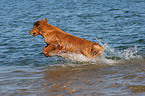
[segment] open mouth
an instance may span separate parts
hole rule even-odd
[[[36,32],[35,32],[31,30],[29,33],[34,35],[32,36],[36,36]]]
[[[34,32],[33,35],[34,36],[37,34]]]

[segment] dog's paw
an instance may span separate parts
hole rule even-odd
[[[53,57],[53,55],[52,55],[47,52],[43,50],[43,54],[47,57]]]
[[[47,57],[52,57],[54,56],[48,53],[47,54],[43,54]]]
[[[46,46],[44,46],[43,49],[44,50],[48,47]]]

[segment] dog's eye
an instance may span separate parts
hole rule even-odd
[[[40,21],[38,21],[34,23],[34,26],[39,26],[40,25]]]

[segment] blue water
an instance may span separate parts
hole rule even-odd
[[[139,96],[143,96],[145,93],[145,24],[145,2],[142,0],[82,0],[76,1],[78,0],[48,0],[1,0],[0,3],[0,71],[0,96],[16,96],[14,95],[23,96],[49,96],[53,95],[64,96],[97,96],[108,96],[119,95],[128,96],[132,95]],[[105,49],[105,51],[101,60],[102,61],[96,60],[95,62],[80,56],[77,57],[78,60],[71,60],[66,58],[55,56],[47,58],[43,55],[42,50],[45,45],[44,39],[40,36],[34,37],[28,33],[32,28],[35,21],[40,20],[46,17],[47,18],[47,22],[52,25],[56,26],[60,28],[64,31],[73,35],[101,44]],[[73,58],[76,58],[76,55],[73,55]]]

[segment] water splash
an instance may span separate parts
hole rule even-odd
[[[90,65],[90,63],[93,64],[108,64],[110,65],[115,64],[121,62],[125,60],[128,60],[134,58],[143,58],[139,55],[137,55],[137,46],[123,50],[117,50],[114,48],[112,48],[106,43],[101,42],[101,40],[96,40],[100,42],[98,43],[103,46],[105,50],[103,54],[103,55],[97,57],[93,59],[88,58],[85,56],[81,54],[69,53],[57,54],[59,53],[52,53],[53,55],[57,55],[62,57],[67,58],[71,60],[73,60],[79,62],[83,62],[87,63],[87,61]]]
[[[102,46],[106,49],[105,50],[104,54],[106,58],[110,58],[114,60],[128,60],[134,58],[142,58],[142,56],[138,55],[137,54],[138,50],[137,52],[137,46],[132,47],[127,49],[121,50],[115,50],[115,48],[111,48],[107,43]]]
[[[133,47],[131,47],[127,49],[121,50],[116,50],[115,48],[109,47],[111,46],[106,43],[101,42],[101,40],[98,40],[100,45],[102,45],[103,46],[105,50],[103,56],[104,56],[103,60],[106,61],[107,64],[112,64],[122,62],[127,60],[136,59],[140,59],[143,57],[139,55],[137,55],[138,51],[137,49],[137,45]]]

